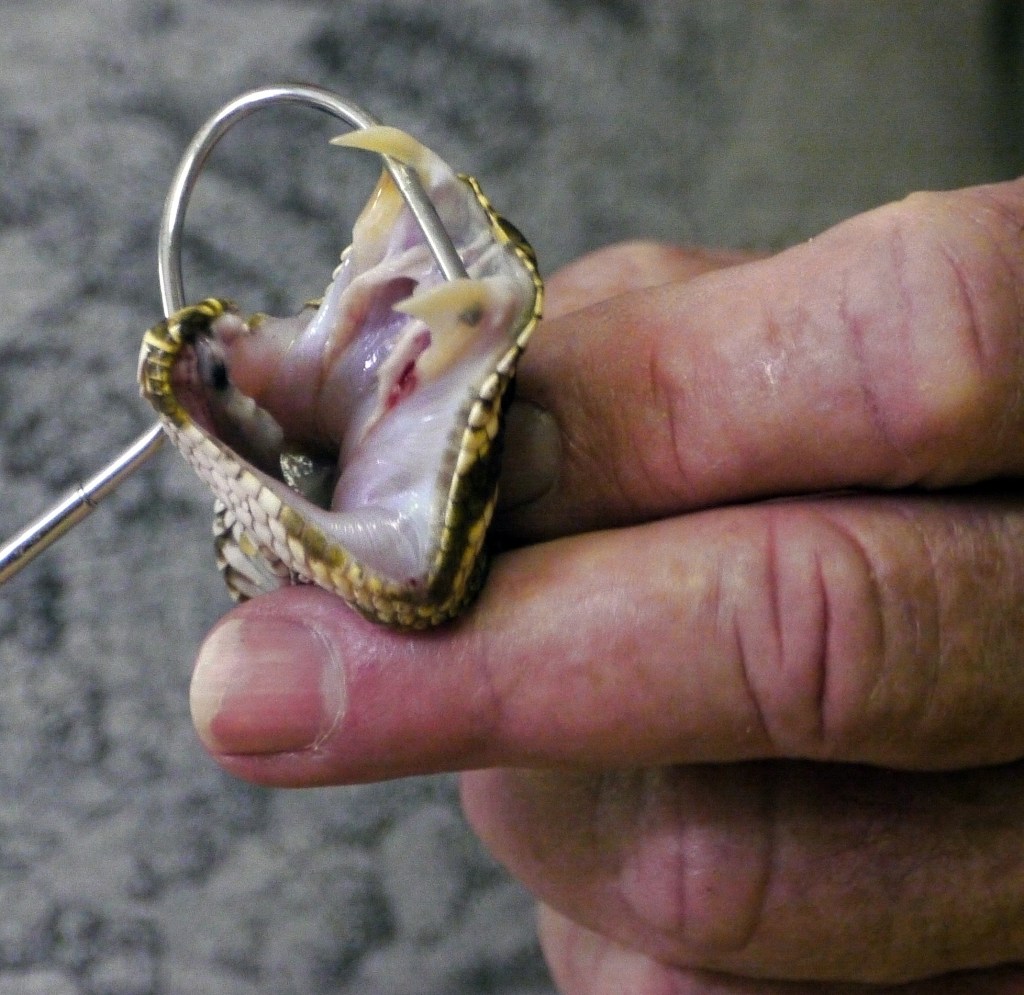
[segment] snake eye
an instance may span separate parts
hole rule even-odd
[[[204,350],[199,353],[199,373],[203,384],[210,389],[219,392],[225,391],[229,386],[230,382],[226,365],[222,357],[214,356],[209,350]]]

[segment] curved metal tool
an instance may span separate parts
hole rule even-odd
[[[283,84],[254,89],[232,100],[213,115],[196,134],[184,154],[173,179],[163,209],[158,246],[158,272],[163,310],[167,317],[185,306],[181,261],[181,242],[188,201],[209,154],[230,128],[259,109],[284,102],[308,106],[331,115],[355,128],[366,128],[380,123],[370,114],[326,89],[302,84]],[[160,449],[165,438],[159,423],[150,428],[114,460],[0,547],[0,585],[6,581],[92,512],[98,504]],[[412,170],[387,156],[384,163],[417,221],[441,271],[449,280],[466,276],[465,269],[433,206]]]

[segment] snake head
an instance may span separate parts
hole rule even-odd
[[[138,367],[142,393],[154,405],[172,441],[215,493],[218,561],[233,594],[240,599],[290,583],[318,583],[377,621],[403,627],[427,627],[454,617],[468,604],[481,584],[485,567],[484,540],[496,500],[503,418],[518,359],[540,314],[542,288],[531,249],[514,228],[497,216],[473,179],[457,175],[436,155],[397,129],[378,127],[346,134],[338,143],[392,156],[416,172],[462,260],[467,278],[446,280],[408,207],[386,170],[355,225],[352,239],[321,300],[292,318],[242,317],[228,301],[212,299],[185,309],[146,333]]]

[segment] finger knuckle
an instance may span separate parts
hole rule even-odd
[[[794,758],[823,759],[849,758],[864,733],[864,702],[871,697],[885,658],[885,631],[881,593],[872,556],[853,531],[844,528],[839,520],[780,505],[766,511],[765,536],[760,552],[759,583],[749,583],[749,589],[758,592],[737,616],[737,657],[752,709],[774,755]]]
[[[864,407],[878,437],[903,457],[894,484],[920,481],[939,486],[963,476],[965,465],[978,465],[980,448],[1004,453],[1022,387],[1021,337],[1024,266],[1020,259],[1020,232],[1024,214],[990,193],[975,191],[967,195],[918,193],[875,213],[877,262],[846,281],[842,313],[860,376]]]
[[[620,867],[619,893],[636,918],[640,937],[625,935],[623,939],[646,938],[645,949],[653,956],[671,962],[710,965],[733,959],[758,942],[766,927],[767,898],[771,891],[775,843],[773,785],[755,765],[737,765],[725,769],[673,768],[645,771],[634,775],[638,827]]]
[[[646,409],[650,414],[642,431],[643,437],[636,440],[635,455],[645,479],[645,487],[667,495],[669,506],[684,507],[693,504],[692,483],[700,474],[696,472],[701,456],[698,441],[686,427],[695,423],[693,406],[695,402],[687,353],[673,336],[658,337],[652,342],[648,358],[645,390],[648,401]]]

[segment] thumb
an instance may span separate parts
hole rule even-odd
[[[370,623],[329,594],[315,587],[290,587],[235,607],[213,630],[200,649],[189,695],[193,722],[206,749],[231,773],[260,784],[298,786],[366,782],[462,767],[482,757],[483,729],[466,689],[478,687],[480,666],[473,666],[473,627],[466,619],[439,632],[402,633]]]

